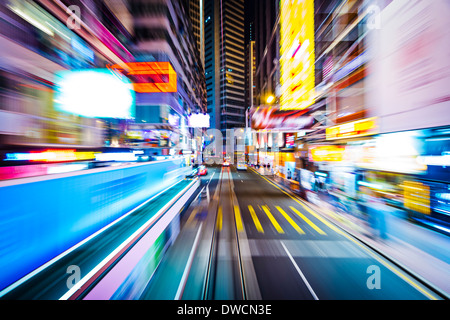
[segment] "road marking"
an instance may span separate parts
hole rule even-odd
[[[176,295],[174,299],[179,301],[182,295],[187,281],[187,277],[192,265],[194,254],[197,249],[199,238],[203,226],[203,222],[198,229],[198,230],[193,244],[185,267]]]
[[[193,201],[197,201],[199,197],[205,188],[204,186],[194,199]]]
[[[215,174],[215,173],[214,171],[211,177],[208,182],[208,186],[214,176]]]
[[[258,232],[263,233],[264,233],[264,231],[260,222],[253,207],[250,205],[248,205],[248,210],[249,208],[250,213],[255,225]]]
[[[242,296],[244,300],[261,300],[261,295],[252,260],[245,227],[241,226],[243,222],[240,210],[239,203],[234,190],[234,181],[231,174],[229,173],[230,200],[234,207],[235,212],[236,232],[236,242],[238,261],[240,269]]]
[[[280,241],[285,251],[295,268],[306,285],[311,294],[315,300],[319,300],[319,299],[312,288],[304,275],[292,256],[288,250],[283,242],[284,241]]]
[[[272,223],[277,231],[279,231],[277,232],[283,234],[285,233],[284,231],[273,216],[270,211],[268,207],[266,206],[262,206],[262,207],[266,214],[269,218]]]
[[[327,234],[323,231],[316,225],[310,220],[300,212],[296,209],[294,207],[290,206],[290,209],[293,211],[301,218],[307,223],[320,234],[322,235],[326,235]]]
[[[357,245],[364,250],[371,256],[382,264],[402,279],[431,300],[438,300],[438,297],[430,293],[414,282],[399,271],[383,260],[370,250],[367,247],[351,237],[351,236],[340,230],[329,222],[320,216],[310,209],[298,199],[275,184],[254,170],[257,173],[264,179],[268,182],[287,195],[302,206],[310,213],[319,220],[337,233],[343,236]]]
[[[285,218],[293,227],[299,234],[305,234],[305,233],[294,221],[281,207],[277,206],[276,207],[278,210]]]
[[[241,216],[239,207],[238,205],[234,205],[235,218],[236,222],[237,229],[240,233],[243,229],[243,225]]]
[[[196,216],[198,212],[199,208],[200,207],[194,207],[194,208],[191,213],[191,214],[186,222],[186,225],[189,226],[192,222]]]
[[[219,206],[218,210],[217,223],[217,228],[220,232],[222,229],[222,206]]]

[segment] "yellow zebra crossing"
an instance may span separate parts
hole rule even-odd
[[[269,220],[272,225],[279,234],[285,234],[285,230],[281,227],[280,222],[274,215],[268,205],[257,206],[261,212],[258,217],[257,213],[253,205],[248,205],[248,210],[252,219],[254,225],[258,233],[264,234],[265,231],[261,223],[261,217],[265,215]],[[293,206],[289,206],[288,214],[283,208],[279,206],[275,206],[275,208],[286,220],[294,229],[297,233],[301,235],[305,235],[307,233],[300,226],[298,222],[295,222],[291,215],[295,214],[303,221],[307,224],[320,235],[327,235],[326,233],[303,214]],[[242,228],[242,225],[239,226]]]

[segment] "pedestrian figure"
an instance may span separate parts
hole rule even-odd
[[[377,198],[373,191],[369,190],[366,198],[369,223],[372,229],[374,236],[380,238],[385,239],[387,238],[386,227],[385,210],[382,199]]]

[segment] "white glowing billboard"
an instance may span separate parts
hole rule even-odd
[[[189,115],[188,120],[188,127],[197,128],[209,128],[210,126],[210,117],[208,114],[204,114],[198,113],[200,114],[193,114]]]
[[[87,69],[83,70],[64,71],[56,73],[55,78],[55,82],[56,86],[54,102],[57,110],[86,117],[95,118],[120,118],[125,119],[132,118],[134,109],[135,97],[131,82],[125,77],[117,74],[107,69]]]

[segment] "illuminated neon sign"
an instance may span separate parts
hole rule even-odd
[[[108,67],[123,74],[133,82],[133,87],[134,91],[142,93],[171,92],[177,92],[177,75],[172,66],[169,62],[130,62],[128,63],[116,64]]]
[[[133,118],[134,114],[135,94],[130,80],[124,76],[118,77],[113,71],[106,69],[99,69],[65,70],[55,72],[55,93],[53,102],[56,110],[63,112],[90,118],[115,118],[128,119]]]
[[[311,147],[309,151],[309,161],[318,162],[340,162],[344,160],[345,150],[345,146],[338,146],[330,145],[328,146],[321,146]]]
[[[58,150],[51,149],[43,151],[33,151],[29,153],[7,153],[4,161],[25,161],[48,162],[59,162],[72,161],[89,160],[93,160],[98,152],[93,152],[89,151],[85,152],[78,152],[75,150]]]
[[[210,126],[210,118],[209,114],[202,114],[198,113],[200,114],[192,114],[188,116],[188,127],[197,128],[209,128]]]
[[[331,140],[350,137],[356,137],[372,135],[376,134],[378,126],[376,117],[371,118],[355,121],[332,127],[326,129],[326,139]]]
[[[314,0],[293,1],[291,0],[282,0],[280,3],[280,53],[281,89],[280,106],[282,110],[299,109],[303,110],[312,105],[315,101],[315,54],[314,31]]]

